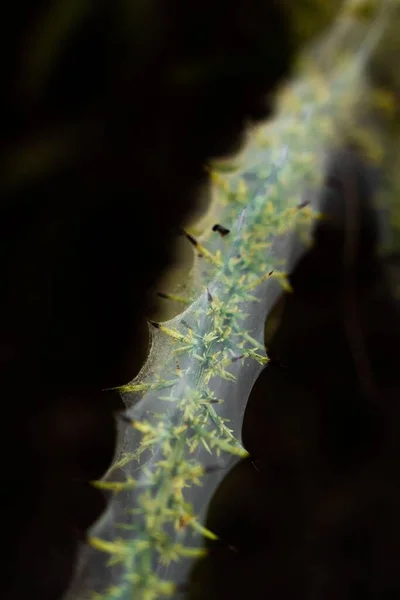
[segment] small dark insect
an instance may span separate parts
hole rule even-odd
[[[208,286],[207,288],[207,298],[209,302],[212,302],[213,301],[213,297],[210,292]]]
[[[310,203],[310,201],[309,200],[306,200],[302,201],[302,202],[298,204],[297,208],[300,209],[301,209],[309,205]]]
[[[230,230],[226,228],[219,224],[215,224],[212,228],[212,231],[217,232],[223,237],[227,236],[230,232]]]
[[[147,321],[155,328],[158,329],[160,328],[160,324],[154,321],[150,320]]]
[[[133,421],[134,420],[125,413],[120,413],[119,416],[119,418],[121,421],[130,425],[132,425]]]

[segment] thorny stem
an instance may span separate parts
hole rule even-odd
[[[144,493],[136,497],[132,539],[110,542],[93,536],[92,544],[123,565],[124,572],[119,583],[100,596],[103,600],[126,599],[151,600],[174,594],[176,586],[158,577],[154,568],[158,561],[200,557],[202,550],[178,543],[188,526],[210,538],[214,535],[202,527],[185,499],[184,487],[200,483],[205,471],[200,462],[190,458],[197,446],[202,443],[207,450],[242,455],[246,454],[213,404],[219,400],[213,394],[210,380],[215,377],[232,381],[236,378],[229,372],[229,364],[246,356],[264,365],[267,360],[263,346],[243,326],[245,315],[242,307],[255,299],[249,292],[271,275],[290,291],[281,263],[277,265],[271,249],[269,258],[264,257],[273,241],[300,224],[306,224],[308,231],[316,214],[311,210],[300,210],[306,189],[316,190],[322,184],[324,151],[334,143],[339,143],[344,131],[349,135],[358,98],[365,93],[362,78],[366,61],[373,48],[358,47],[343,57],[343,41],[339,35],[334,45],[338,27],[333,27],[329,52],[335,59],[324,76],[318,69],[286,92],[280,116],[267,129],[268,143],[260,165],[256,169],[248,164],[240,175],[237,190],[232,189],[230,176],[218,176],[218,192],[224,220],[234,238],[229,256],[225,259],[203,239],[199,242],[189,234],[189,240],[210,264],[211,274],[216,277],[200,298],[185,313],[185,320],[192,319],[195,323],[180,331],[175,321],[158,326],[160,336],[170,340],[172,364],[179,355],[190,365],[169,378],[168,367],[162,365],[144,381],[138,380],[125,387],[122,391],[143,392],[153,401],[155,396],[162,403],[168,400],[173,409],[133,423],[132,434],[136,428],[144,436],[137,448],[137,458],[146,450],[156,450],[149,464],[141,467],[137,487],[143,487]],[[252,189],[245,178],[255,174],[265,185],[263,193]],[[169,397],[157,396],[156,391],[165,389],[172,391]],[[268,177],[257,175],[258,170],[269,171]],[[169,533],[175,522],[176,538]],[[129,460],[121,460],[118,465],[129,466]],[[128,485],[135,486],[135,480],[130,477]],[[115,484],[115,494],[121,488]],[[114,484],[105,481],[109,488]],[[392,4],[387,0],[381,4]]]

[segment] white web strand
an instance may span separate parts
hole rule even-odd
[[[313,182],[311,204],[318,210],[319,188],[314,186],[316,173],[321,181],[326,170],[332,138],[320,130],[320,121],[334,128],[334,141],[338,143],[345,132],[341,131],[343,97],[346,101],[345,123],[351,117],[352,111],[368,89],[364,77],[364,67],[382,34],[386,16],[384,12],[369,30],[353,22],[339,23],[319,47],[318,62],[329,75],[328,96],[322,101],[315,93],[315,81],[306,74],[292,85],[291,94],[299,99],[297,112],[281,111],[273,122],[267,125],[261,133],[274,142],[266,148],[260,148],[254,139],[244,155],[242,169],[226,178],[234,189],[241,179],[247,180],[249,203],[245,208],[239,205],[227,224],[231,230],[229,242],[216,237],[206,246],[212,253],[223,248],[224,256],[222,269],[212,271],[212,279],[203,281],[207,287],[198,299],[180,315],[163,325],[184,335],[191,329],[200,339],[210,333],[210,320],[207,316],[211,297],[227,303],[229,299],[223,274],[226,265],[239,253],[246,259],[246,240],[256,239],[258,223],[267,203],[271,201],[276,215],[292,203],[298,203],[310,189],[310,177]],[[175,370],[178,359],[181,375],[177,382],[166,390],[149,391],[140,398],[127,398],[128,414],[135,422],[151,419],[156,423],[161,412],[177,424],[182,422],[180,403],[191,389],[195,389],[200,375],[198,361],[191,352],[174,356],[174,341],[160,331],[153,331],[151,351],[147,363],[134,382],[139,384],[168,378]],[[240,441],[243,416],[249,394],[263,366],[251,358],[233,361],[227,370],[237,378],[234,382],[213,376],[208,383],[209,391],[224,401],[214,409],[219,417],[227,419],[236,439]],[[227,471],[239,459],[224,453],[218,457],[200,445],[193,454],[186,451],[185,459],[196,460],[204,467],[222,467],[208,475],[202,487],[188,488],[184,499],[193,505],[195,514],[203,521],[210,498]],[[105,568],[97,551],[89,549],[82,554],[82,564],[76,584],[71,590],[69,600],[87,597],[87,591],[102,590],[119,584],[124,574],[120,567]],[[282,290],[279,280],[269,278],[254,291],[257,300],[242,306],[244,317],[241,323],[242,329],[258,342],[260,354],[265,354],[263,347],[263,331],[266,317]],[[137,506],[138,490],[114,495],[105,516],[93,527],[92,534],[100,538],[112,540],[122,536],[117,524],[126,521],[126,513]],[[305,249],[297,241],[292,231],[271,240],[271,249],[260,253],[260,272],[277,264],[282,271],[290,271]],[[138,460],[127,462],[120,470],[125,476],[134,478],[140,488],[165,453],[159,446],[143,453]],[[161,578],[179,583],[185,582],[190,560],[164,567],[154,554],[153,569]],[[117,459],[135,452],[140,445],[141,434],[132,428],[121,425]],[[275,197],[275,183],[284,173],[289,174],[285,196]],[[295,174],[298,155],[309,156],[308,164],[303,173]],[[170,535],[180,542],[187,534],[170,529]],[[344,63],[338,59],[345,50],[353,59]],[[240,336],[232,332],[228,340],[234,346]],[[160,394],[168,394],[173,398],[173,402],[160,401]],[[121,600],[130,600],[131,592],[127,591],[120,596]],[[203,545],[199,535],[191,544]],[[265,177],[256,177],[261,172],[270,173]],[[241,291],[231,288],[230,294]],[[116,479],[112,470],[109,479]],[[137,515],[130,519],[141,520]],[[137,594],[134,600],[142,600]]]

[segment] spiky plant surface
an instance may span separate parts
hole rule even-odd
[[[114,599],[142,598],[148,600],[179,594],[179,584],[184,583],[190,560],[203,555],[202,539],[217,537],[201,524],[205,509],[223,470],[232,464],[230,457],[247,455],[240,442],[241,421],[249,392],[262,367],[269,364],[262,339],[264,320],[280,289],[291,290],[286,277],[303,244],[309,244],[313,221],[318,215],[318,198],[331,150],[345,141],[357,146],[377,167],[385,166],[388,116],[393,116],[393,89],[369,90],[366,75],[396,10],[396,3],[388,1],[376,6],[372,3],[350,2],[326,38],[304,58],[298,79],[282,93],[278,114],[274,122],[258,131],[233,173],[224,172],[221,164],[211,165],[215,196],[212,217],[230,231],[224,237],[207,227],[196,237],[188,232],[184,233],[196,252],[196,262],[182,299],[172,292],[170,298],[190,304],[184,312],[169,322],[150,324],[152,343],[147,363],[133,382],[121,389],[127,408],[125,425],[121,427],[117,459],[105,478],[94,485],[114,494],[108,512],[92,531],[90,542],[94,550],[85,554],[76,585],[72,588],[71,597]]]
[[[10,439],[18,438],[18,453],[24,457],[24,477],[12,460],[3,465],[3,545],[9,549],[1,567],[2,594],[11,600],[28,597],[53,600],[63,593],[73,570],[77,549],[87,529],[105,509],[104,494],[87,483],[102,476],[112,461],[116,439],[114,412],[122,404],[117,394],[103,389],[129,382],[142,366],[149,340],[146,319],[148,288],[170,263],[172,238],[195,206],[200,190],[207,190],[209,178],[203,167],[208,158],[231,152],[240,143],[244,122],[266,116],[270,108],[263,100],[290,67],[292,55],[289,30],[278,5],[270,0],[172,0],[75,0],[21,0],[5,3],[1,24],[2,103],[0,153],[1,236],[1,317],[0,364],[4,419]],[[15,410],[16,386],[30,393],[18,393],[18,419]],[[236,87],[247,91],[232,101]]]

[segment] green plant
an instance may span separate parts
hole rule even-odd
[[[245,457],[246,453],[240,443],[240,421],[248,394],[260,369],[269,362],[262,340],[263,325],[271,302],[282,288],[291,291],[286,271],[291,267],[294,234],[306,243],[312,242],[312,221],[319,216],[317,200],[330,150],[345,140],[357,144],[377,163],[384,161],[377,138],[376,121],[371,129],[366,120],[365,98],[374,108],[383,109],[391,95],[385,92],[371,94],[365,78],[365,68],[390,19],[392,2],[381,2],[382,12],[370,13],[368,21],[357,12],[338,20],[324,46],[315,48],[303,62],[298,80],[283,92],[278,113],[274,121],[258,131],[232,171],[227,164],[211,164],[215,185],[212,217],[231,231],[223,238],[209,226],[196,238],[190,232],[185,233],[197,256],[191,279],[185,290],[189,301],[198,296],[181,315],[165,323],[150,323],[152,346],[147,363],[134,381],[121,389],[127,406],[127,426],[121,433],[121,442],[116,462],[104,479],[95,485],[114,494],[110,509],[104,518],[93,530],[90,544],[108,557],[108,563],[100,568],[89,560],[89,570],[94,574],[85,585],[85,591],[105,600],[134,598],[148,600],[174,595],[179,589],[179,576],[184,577],[185,569],[174,574],[169,565],[203,555],[202,536],[215,539],[214,533],[203,528],[201,514],[208,502],[220,469],[229,465],[229,455]],[[97,552],[92,555],[91,561],[99,561]]]

